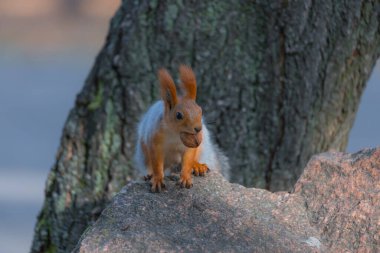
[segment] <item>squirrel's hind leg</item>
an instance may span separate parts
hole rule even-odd
[[[146,181],[150,181],[152,177],[153,174],[151,160],[150,153],[147,145],[142,141],[141,140],[140,145],[144,155],[144,163],[147,171],[147,175],[144,176],[144,180]]]
[[[144,176],[144,180],[146,181],[150,181],[152,177],[152,174],[148,174]]]

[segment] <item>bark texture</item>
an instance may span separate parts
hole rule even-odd
[[[66,122],[55,164],[47,180],[45,202],[36,225],[32,252],[66,252],[73,248],[84,229],[95,220],[108,201],[128,181],[136,176],[131,159],[133,154],[136,124],[141,114],[158,96],[156,72],[159,67],[165,66],[175,74],[180,63],[191,65],[197,74],[198,87],[198,100],[217,142],[230,158],[232,181],[245,185],[276,190],[290,190],[311,155],[319,152],[334,149],[344,151],[363,88],[380,53],[380,9],[378,1],[216,1],[152,1],[124,1],[112,20],[106,42]]]

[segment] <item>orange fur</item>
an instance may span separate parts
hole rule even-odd
[[[161,87],[160,92],[161,90],[161,96],[164,101],[166,106],[169,106],[169,109],[173,107],[173,106],[177,104],[177,96],[175,84],[172,78],[166,69],[160,69],[158,73],[158,77],[160,82]]]
[[[185,65],[181,65],[179,69],[181,82],[182,88],[184,89],[185,93],[185,97],[186,97],[195,101],[197,92],[196,80],[195,76],[191,68]]]
[[[192,177],[191,179],[192,170],[195,160],[196,148],[195,150],[189,149],[184,153],[182,160],[182,166],[181,171],[180,182],[181,187],[191,188],[192,186]]]
[[[200,155],[202,147],[200,146],[195,150],[194,161],[192,165],[194,175],[197,176],[204,176],[206,172],[210,171],[209,170],[208,166],[206,164],[202,164],[198,162],[199,160]]]
[[[164,168],[168,168],[173,165],[180,163],[181,165],[180,186],[188,188],[192,187],[192,171],[196,175],[203,175],[208,170],[207,165],[198,163],[202,145],[194,148],[189,148],[186,140],[182,139],[181,133],[185,133],[190,138],[202,139],[203,132],[200,130],[202,126],[202,109],[195,103],[196,93],[196,84],[194,74],[190,67],[182,65],[180,68],[180,75],[186,94],[183,98],[178,98],[174,82],[167,70],[161,68],[158,73],[161,89],[161,95],[165,105],[165,112],[161,123],[148,144],[141,143],[142,149],[146,160],[145,161],[148,170],[148,174],[151,184],[151,190],[154,192],[160,192],[165,186],[163,181],[164,177]],[[177,113],[181,113],[182,119],[176,117]]]
[[[164,179],[164,154],[162,146],[162,140],[164,136],[161,132],[157,132],[154,137],[153,140],[153,144],[150,148],[152,169],[152,176],[151,180],[152,188],[153,191],[161,191],[162,188],[165,188],[165,185],[163,181]]]

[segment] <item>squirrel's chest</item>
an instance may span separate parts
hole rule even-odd
[[[165,167],[170,167],[170,166],[179,164],[186,149],[186,148],[180,139],[179,136],[169,136],[169,137],[165,139],[163,147],[164,148],[165,160]]]

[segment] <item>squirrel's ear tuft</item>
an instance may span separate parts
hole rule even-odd
[[[195,75],[191,67],[184,65],[180,65],[179,72],[180,72],[181,86],[184,91],[185,95],[185,97],[191,99],[195,100],[196,98],[197,88]]]
[[[166,69],[163,68],[158,71],[158,76],[160,83],[160,87],[161,97],[165,104],[169,109],[172,109],[177,103],[177,99],[176,88],[173,80],[169,73]]]

